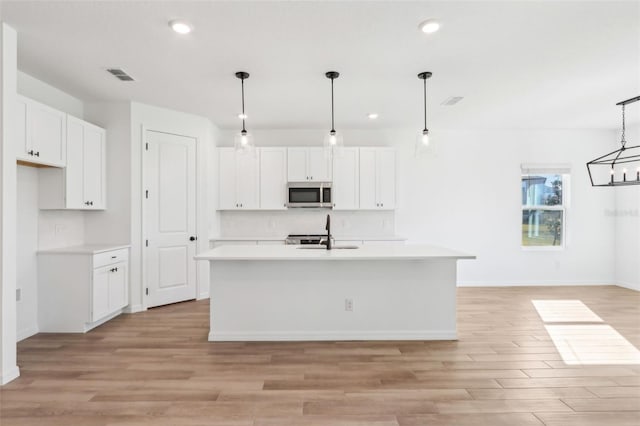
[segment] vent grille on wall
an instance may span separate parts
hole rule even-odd
[[[114,69],[107,69],[108,72],[117,78],[122,81],[135,81],[131,76],[127,74],[124,70],[116,68],[112,68]]]
[[[444,100],[441,104],[441,105],[450,106],[454,105],[461,101],[464,98],[461,96],[453,96]]]

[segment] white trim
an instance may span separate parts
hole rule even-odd
[[[513,281],[497,281],[494,280],[490,281],[458,281],[457,287],[515,287],[528,286],[532,287],[557,286],[612,286],[617,284],[607,283],[608,282],[579,281],[555,280],[551,280]]]
[[[130,314],[145,311],[148,309],[144,308],[142,304],[137,304],[135,305],[129,305],[122,310],[123,313]]]
[[[4,385],[14,380],[20,376],[20,371],[18,366],[15,366],[10,370],[5,373],[0,375],[0,385]]]
[[[39,329],[37,325],[35,325],[24,329],[17,332],[17,342],[19,342],[28,338],[38,333]]]
[[[620,287],[637,291],[640,291],[640,283],[632,283],[623,281],[619,281],[615,284]]]
[[[209,291],[205,291],[203,292],[198,294],[196,300],[200,300],[209,299],[210,296]]]
[[[208,341],[327,341],[376,340],[457,340],[457,334],[456,330],[442,331],[421,330],[411,331],[401,330],[371,331],[336,331],[328,330],[326,331],[306,331],[302,332],[296,331],[252,332],[210,332],[208,336]]]

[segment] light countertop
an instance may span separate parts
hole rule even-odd
[[[41,254],[87,254],[89,255],[103,253],[105,252],[123,249],[130,248],[130,245],[98,244],[96,245],[81,245],[48,249],[40,250],[36,253]]]
[[[243,245],[239,246],[221,246],[199,254],[194,259],[199,260],[208,260],[212,261],[229,260],[353,260],[415,260],[438,259],[475,259],[475,256],[442,247],[423,245],[373,246],[363,246],[356,249],[334,249],[330,251],[323,249],[301,249],[296,246],[274,246]],[[335,245],[339,247],[340,243]]]
[[[396,236],[352,236],[332,235],[335,241],[406,241],[406,237]],[[209,241],[284,241],[288,236],[260,237],[253,236],[235,237],[211,237]]]

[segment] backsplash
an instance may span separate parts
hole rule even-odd
[[[292,209],[284,211],[220,211],[220,237],[278,237],[290,234],[321,234],[325,232],[326,215],[331,214],[332,235],[339,236],[378,237],[395,235],[395,216],[393,211],[338,211],[318,209]]]

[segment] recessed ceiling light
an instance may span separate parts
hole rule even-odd
[[[177,33],[182,34],[186,34],[190,33],[193,29],[192,25],[186,21],[179,19],[175,19],[177,20],[172,20],[169,22],[169,26]]]
[[[246,115],[248,114],[240,113],[237,115],[239,119],[247,119],[248,116]]]
[[[378,113],[370,113],[367,115],[368,119],[373,120],[377,119],[379,117]]]
[[[419,24],[419,28],[422,32],[427,33],[433,33],[439,30],[440,26],[439,22],[433,19],[428,19]]]

